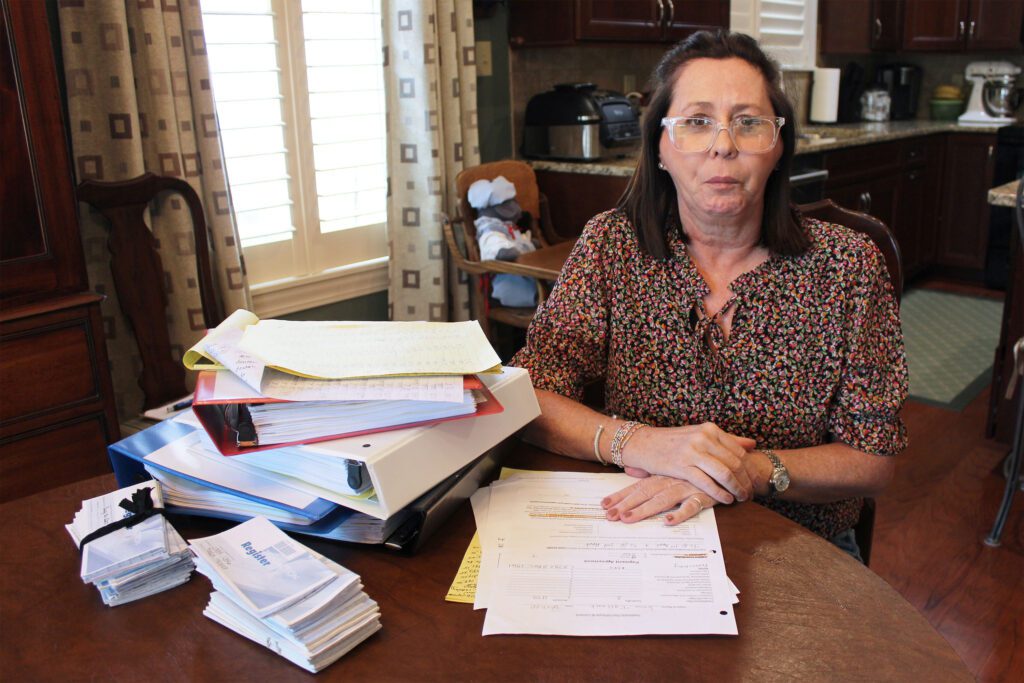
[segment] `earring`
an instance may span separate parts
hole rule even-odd
[[[666,171],[667,169],[663,162],[659,161],[657,167],[661,170]]]

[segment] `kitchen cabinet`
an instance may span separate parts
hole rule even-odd
[[[991,188],[994,171],[994,154],[996,139],[995,134],[974,134],[952,133],[946,139],[944,171],[941,195],[941,223],[936,264],[950,270],[951,274],[980,279],[980,275],[984,267],[989,225],[989,206],[987,202],[987,192]]]
[[[873,51],[896,51],[900,49],[902,38],[902,0],[821,0],[819,7],[820,51],[825,54],[864,54]]]
[[[699,30],[729,27],[729,0],[633,0],[629,2],[618,0],[553,0],[546,2],[531,0],[510,0],[509,33],[511,47],[563,46],[589,42],[657,43],[678,41]]]
[[[0,0],[0,150],[0,223],[3,227],[0,247],[0,398],[0,502],[109,471],[105,445],[119,436],[99,305],[102,296],[89,292],[54,62],[49,48],[51,35],[46,16],[46,4],[32,0]]]
[[[825,186],[825,196],[847,208],[871,214],[886,223],[893,232],[900,246],[905,280],[909,281],[935,260],[940,218],[935,197],[939,196],[942,179],[941,173],[944,151],[942,136],[922,136],[903,140],[837,150],[825,153],[824,164],[830,174]]]
[[[1018,51],[1022,48],[1022,25],[1024,21],[1024,0],[904,0],[903,39],[903,49],[913,51],[972,51],[976,52],[1009,50]]]

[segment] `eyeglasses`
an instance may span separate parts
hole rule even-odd
[[[739,152],[754,154],[764,153],[774,148],[777,142],[779,132],[785,121],[785,117],[767,117],[741,116],[734,119],[726,126],[708,117],[667,117],[662,119],[661,125],[667,129],[670,140],[676,150],[685,153],[705,153],[711,150],[721,130],[727,130],[734,145]]]

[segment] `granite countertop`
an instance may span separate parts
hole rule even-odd
[[[870,123],[802,126],[798,132],[802,136],[797,143],[797,155],[827,151],[944,132],[995,133],[999,127],[969,127],[950,122],[921,120]],[[581,162],[546,160],[529,160],[530,165],[537,170],[571,173],[618,176],[631,176],[635,168],[638,149],[633,149],[620,158],[609,158],[591,162]]]
[[[993,188],[988,191],[987,200],[990,205],[1005,207],[1014,207],[1016,199],[1016,195],[1019,183],[1024,181],[1015,180],[1003,185]]]

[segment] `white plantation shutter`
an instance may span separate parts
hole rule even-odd
[[[261,291],[294,286],[297,280],[319,281],[322,292],[298,297],[302,304],[289,308],[307,308],[386,287],[386,274],[371,286],[363,277],[360,291],[340,292],[324,285],[324,280],[346,269],[366,270],[367,265],[386,267],[386,152],[384,134],[384,98],[379,0],[200,0],[229,185],[256,302]]]
[[[730,28],[756,37],[764,50],[776,59],[784,69],[797,70],[809,70],[815,67],[817,28],[817,0],[732,0],[730,7]]]

